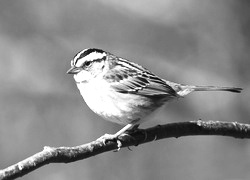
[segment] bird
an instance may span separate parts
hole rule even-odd
[[[86,48],[77,53],[71,61],[71,66],[67,73],[68,74],[73,74],[74,79],[82,97],[91,110],[106,120],[123,125],[124,126],[121,130],[114,134],[106,134],[100,138],[105,142],[111,140],[118,140],[119,136],[134,128],[138,128],[138,126],[146,120],[148,116],[161,107],[169,101],[183,97],[195,91],[225,91],[237,93],[241,92],[243,88],[233,87],[203,86],[187,85],[181,84],[166,80],[161,78],[142,66],[138,64],[98,48]]]

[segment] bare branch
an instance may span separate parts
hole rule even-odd
[[[182,136],[199,135],[217,135],[233,137],[238,138],[250,138],[250,125],[234,122],[204,121],[198,120],[200,121],[183,122],[175,123],[171,123],[164,125],[159,125],[148,129],[142,130],[136,130],[128,135],[121,136],[120,139],[122,143],[122,147],[134,146],[156,140],[173,137],[177,138]],[[24,175],[46,164],[53,163],[67,163],[77,161],[83,159],[105,152],[117,149],[117,142],[108,142],[105,144],[100,141],[94,141],[89,143],[74,147],[45,147],[42,151],[37,153],[30,157],[20,162],[0,171],[0,179],[13,179]]]

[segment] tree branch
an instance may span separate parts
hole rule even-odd
[[[143,130],[136,130],[128,135],[124,135],[119,138],[122,143],[122,147],[136,146],[141,144],[160,139],[173,137],[177,138],[182,136],[199,135],[217,135],[233,137],[238,138],[250,138],[250,124],[243,124],[235,122],[205,121],[198,120],[198,121],[171,123],[164,125],[160,125],[150,128]],[[105,144],[102,142],[97,140],[92,142],[78,146],[72,147],[50,147],[46,146],[42,151],[37,153],[32,156],[9,167],[0,171],[0,179],[13,179],[24,175],[40,167],[50,163],[67,163],[77,161],[83,159],[105,152],[117,149],[117,143],[109,141]]]

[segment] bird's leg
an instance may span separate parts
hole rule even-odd
[[[127,136],[132,137],[128,134],[130,134],[139,130],[139,128],[138,128],[140,124],[136,124],[134,125],[130,128],[125,130],[122,134],[119,135],[122,136]],[[118,131],[117,133],[119,133]]]
[[[113,134],[117,137],[121,135],[127,131],[130,130],[134,129],[133,130],[138,128],[139,124],[137,125],[132,124],[128,124],[119,131],[115,134]]]
[[[139,132],[142,133],[144,136],[144,140],[143,140],[144,142],[147,138],[147,133],[144,129],[140,129],[138,128],[140,124],[137,124],[135,125],[131,128],[127,130],[127,131],[122,134],[122,136],[128,136],[134,140],[135,141],[137,140],[129,134]],[[137,142],[135,146],[139,145],[139,142]]]
[[[97,139],[97,141],[102,141],[105,145],[107,141],[115,141],[113,140],[117,141],[118,151],[121,148],[122,144],[118,138],[121,135],[126,131],[131,128],[133,128],[133,130],[135,125],[137,129],[139,125],[129,124],[127,124],[127,125],[117,132],[118,133],[112,134],[106,134]]]

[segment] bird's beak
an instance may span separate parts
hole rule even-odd
[[[72,66],[67,72],[67,74],[75,74],[79,73],[82,69],[83,68]]]

